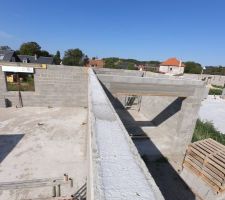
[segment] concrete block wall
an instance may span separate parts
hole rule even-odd
[[[215,85],[224,86],[225,82],[225,76],[217,75],[201,74],[184,74],[185,79],[186,78],[189,78],[199,80],[205,79],[205,81],[207,84],[211,84]]]
[[[88,92],[87,83],[87,77],[88,79],[87,69],[82,67],[70,66],[52,65],[48,65],[47,69],[39,68],[35,69],[34,77],[35,91],[21,92],[23,104],[25,106],[60,106],[64,107],[83,106],[87,106],[87,90]],[[18,103],[18,92],[12,91],[6,91],[6,85],[3,82],[3,85],[0,89],[2,95],[12,106],[16,106]],[[5,79],[4,74],[0,68],[1,73],[0,76],[1,77],[0,81],[5,82],[4,79]]]
[[[5,107],[6,106],[5,101],[4,94],[6,91],[6,85],[4,71],[3,73],[0,66],[0,107]]]

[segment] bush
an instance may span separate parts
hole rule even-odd
[[[192,140],[192,142],[209,138],[211,138],[225,145],[225,135],[223,134],[215,128],[212,122],[207,122],[209,121],[204,122],[198,119],[196,123],[196,124]]]
[[[214,89],[210,88],[209,93],[209,95],[222,95],[222,89]]]
[[[224,87],[223,86],[215,85],[212,84],[212,85],[214,88],[223,89]]]

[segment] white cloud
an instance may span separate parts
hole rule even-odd
[[[14,36],[4,31],[1,31],[0,29],[0,38],[5,39],[9,39],[13,37]]]

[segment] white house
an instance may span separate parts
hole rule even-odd
[[[159,68],[159,72],[161,73],[173,75],[183,74],[184,73],[184,69],[185,65],[182,62],[182,61],[175,58],[171,58],[161,63]]]

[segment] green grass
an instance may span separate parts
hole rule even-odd
[[[212,84],[213,87],[216,88],[223,89],[224,87],[223,86],[215,85]]]
[[[32,91],[36,90],[34,88],[34,82],[23,82],[22,84],[21,82],[20,89],[22,91]],[[18,91],[18,85],[16,83],[12,83],[8,82],[7,85],[8,92],[9,91]]]
[[[196,124],[192,140],[192,142],[209,138],[211,138],[225,145],[225,135],[224,135],[214,127],[213,123],[209,122],[208,121],[204,122],[198,119],[196,123]]]
[[[209,95],[222,95],[222,89],[214,89],[210,88],[209,93]]]

